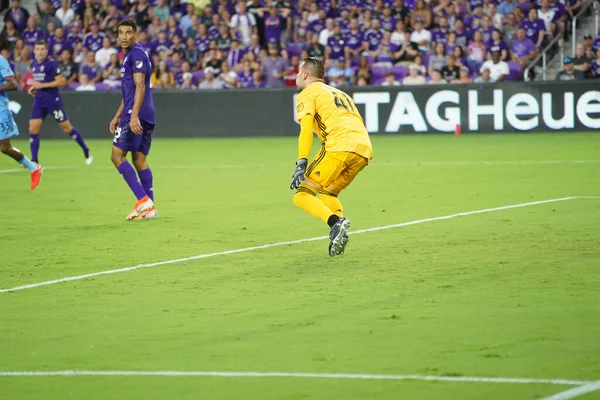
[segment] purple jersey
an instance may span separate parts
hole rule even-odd
[[[566,10],[564,5],[557,1],[555,5],[550,5],[550,10],[554,11],[554,14],[553,21],[555,21],[565,16],[566,16]]]
[[[268,43],[271,39],[272,40],[279,42],[281,35],[282,22],[282,17],[278,15],[274,16],[269,15],[264,18],[264,31],[265,39]]]
[[[514,39],[512,43],[512,50],[518,58],[522,58],[528,56],[530,52],[535,51],[536,47],[532,40],[526,37],[523,41],[519,41],[518,39]]]
[[[6,16],[11,18],[13,21],[17,30],[22,31],[26,28],[27,24],[27,19],[28,15],[25,12],[23,8],[19,8],[16,12],[11,8],[10,8],[6,15]]]
[[[339,37],[331,36],[327,42],[327,46],[330,50],[330,58],[334,60],[339,60],[344,58],[344,51],[345,41],[343,37]]]
[[[195,44],[197,49],[203,54],[208,50],[210,40],[208,36],[202,37],[199,36],[195,38]]]
[[[316,33],[320,33],[326,26],[324,21],[320,20],[318,20],[311,22],[308,26],[308,30],[313,32]]]
[[[79,33],[75,34],[71,32],[69,32],[67,36],[67,39],[69,44],[71,48],[74,48],[77,42],[81,41],[82,43],[83,41],[83,35]]]
[[[364,33],[364,41],[368,42],[369,46],[369,50],[373,51],[377,49],[383,37],[383,31],[379,30],[379,31],[372,29],[371,29]]]
[[[486,29],[482,27],[478,30],[481,32],[482,32],[482,41],[486,44],[487,44],[492,41],[492,32],[493,32],[495,28],[493,27]]]
[[[446,44],[448,40],[448,35],[449,31],[448,30],[442,31],[441,29],[437,29],[432,32],[432,42],[438,43],[442,43]]]
[[[375,61],[378,62],[392,62],[393,53],[397,50],[397,47],[393,44],[380,44],[379,48],[383,48],[383,51],[380,52]]]
[[[68,39],[64,37],[63,38],[59,40],[54,37],[52,37],[49,41],[49,55],[53,57],[58,57],[62,52],[62,51],[66,49],[70,50],[71,47]]]
[[[173,53],[177,53],[182,56],[184,54],[186,47],[184,44],[181,43],[177,45],[176,44],[172,44],[170,47],[170,51]]]
[[[77,10],[81,8],[85,8],[85,1],[83,0],[72,0],[71,3],[71,7],[73,10]]]
[[[31,69],[33,73],[33,77],[36,82],[48,83],[54,81],[56,76],[60,74],[60,67],[58,63],[50,58],[47,58],[41,63],[34,59],[31,65]],[[34,106],[52,108],[54,104],[62,102],[61,101],[58,88],[45,88],[36,90],[34,102]]]
[[[153,54],[157,54],[161,51],[166,51],[168,52],[172,45],[172,43],[168,40],[162,42],[158,39],[151,42],[152,55]]]
[[[456,32],[456,45],[462,47],[462,48],[466,48],[468,44],[470,36],[467,31],[462,31],[464,32]]]
[[[237,49],[233,49],[229,50],[229,51],[226,58],[229,66],[234,67],[238,65],[241,61],[245,53],[244,49],[238,48]]]
[[[172,40],[175,35],[177,35],[181,37],[183,37],[183,35],[182,30],[178,27],[174,27],[176,28],[168,28],[167,30],[167,34],[169,39]]]
[[[598,38],[596,38],[593,42],[592,47],[595,51],[596,50],[600,47],[600,37]]]
[[[596,78],[600,78],[600,62],[598,59],[594,59],[591,64],[591,72],[594,74]]]
[[[42,38],[43,38],[42,32],[36,29],[32,30],[27,29],[23,31],[22,36],[26,44],[33,47],[34,46],[36,41]]]
[[[533,22],[528,19],[523,22],[522,27],[526,32],[526,36],[530,39],[535,43],[537,43],[538,37],[540,31],[545,32],[545,24],[541,19],[537,19]]]
[[[389,18],[382,17],[380,21],[381,23],[381,28],[385,30],[390,32],[394,31],[396,23],[396,21],[393,17],[389,17]]]
[[[170,14],[176,18],[178,20],[185,15],[186,15],[186,8],[185,4],[184,4],[177,5],[171,5],[170,10]],[[231,15],[235,14],[235,12],[232,13],[230,10]]]
[[[248,88],[252,82],[253,80],[253,73],[251,70],[250,72],[246,74],[243,70],[238,73],[238,79],[241,84],[243,88]]]
[[[104,33],[99,33],[95,36],[94,37],[93,33],[89,33],[84,36],[83,42],[83,46],[87,49],[95,52],[102,48],[102,43],[105,36]]]
[[[495,51],[502,53],[502,51],[507,50],[508,50],[508,48],[505,42],[501,40],[497,43],[493,42],[493,41],[489,43],[488,48],[489,52],[497,52]]]
[[[248,84],[247,88],[255,89],[258,88],[265,88],[267,87],[267,83],[266,80],[263,80],[263,81],[259,83],[254,83],[256,82],[252,81]]]
[[[340,20],[337,22],[341,29],[341,32],[343,36],[347,36],[350,32],[349,23],[344,22],[343,20]]]
[[[124,1],[120,0],[111,0],[110,4],[115,5],[118,10],[123,11],[125,10]],[[125,4],[127,4],[126,1]]]
[[[361,31],[360,30],[356,32],[349,32],[346,36],[346,44],[351,50],[355,50],[359,49],[362,45],[363,39],[363,35]]]
[[[100,71],[100,67],[96,64],[90,65],[86,63],[81,65],[80,71],[80,75],[86,75],[90,81],[91,80],[92,80],[99,76]]]
[[[151,63],[147,54],[140,45],[137,43],[129,49],[125,55],[121,71],[122,77],[122,93],[124,108],[119,124],[128,123],[134,106],[134,97],[136,88],[133,77],[134,73],[140,72],[145,74],[144,80],[146,89],[143,101],[139,111],[139,119],[151,124],[155,124],[155,110],[152,97],[150,83],[152,71]]]
[[[212,40],[218,38],[220,35],[219,28],[216,26],[210,26],[208,30],[208,37]]]

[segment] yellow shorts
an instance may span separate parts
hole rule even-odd
[[[305,179],[301,185],[302,188],[316,195],[317,192],[328,194],[336,196],[352,182],[361,170],[367,166],[369,161],[368,159],[356,153],[350,152],[326,152],[323,147],[307,168]]]

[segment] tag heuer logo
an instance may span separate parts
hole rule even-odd
[[[138,68],[138,69],[142,67],[143,66],[143,62],[141,61],[136,61],[136,68]]]

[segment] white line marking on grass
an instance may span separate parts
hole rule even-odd
[[[30,172],[25,168],[15,168],[17,169],[12,169],[0,170],[0,174],[16,173],[25,172]],[[49,170],[47,169],[54,170],[72,170],[77,169],[76,167],[64,166],[47,166],[49,167],[44,167],[44,170]]]
[[[593,382],[571,389],[564,391],[552,396],[545,398],[541,400],[567,400],[575,398],[585,394],[600,390],[600,381],[596,382]]]
[[[326,373],[282,372],[237,372],[203,371],[97,371],[75,370],[63,370],[61,371],[0,371],[0,377],[59,376],[138,376],[187,377],[191,376],[212,377],[239,377],[260,378],[267,377],[300,378],[343,379],[370,380],[410,380],[433,381],[460,382],[493,383],[534,384],[575,385],[585,387],[595,383],[588,381],[561,379],[511,378],[499,377],[440,376],[416,375],[392,375],[370,374]]]
[[[46,281],[4,289],[0,289],[0,293],[6,293],[66,282],[85,279],[103,275],[107,275],[131,271],[138,269],[178,263],[195,260],[203,259],[218,256],[227,255],[282,246],[303,243],[328,239],[328,235],[310,238],[274,243],[250,247],[205,254],[151,263],[141,264],[124,268],[109,270]],[[577,197],[565,197],[546,200],[530,202],[485,209],[463,212],[444,216],[428,218],[390,225],[359,230],[349,233],[354,235],[359,234],[408,226],[430,222],[452,219],[459,217],[492,212],[518,208],[577,199]]]

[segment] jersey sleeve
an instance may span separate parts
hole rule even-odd
[[[301,92],[297,99],[296,103],[297,119],[299,121],[301,121],[303,117],[310,114],[314,116],[316,112],[316,108],[315,99],[313,94],[309,93],[305,90],[305,91]]]
[[[148,74],[152,70],[149,59],[145,52],[139,49],[134,49],[131,53],[129,62],[132,68],[132,73],[140,73]]]
[[[51,73],[52,78],[53,78],[61,74],[61,71],[59,63],[55,61],[52,61],[50,65]]]
[[[14,74],[8,62],[5,58],[0,58],[0,75],[3,80],[9,77],[14,76]]]

